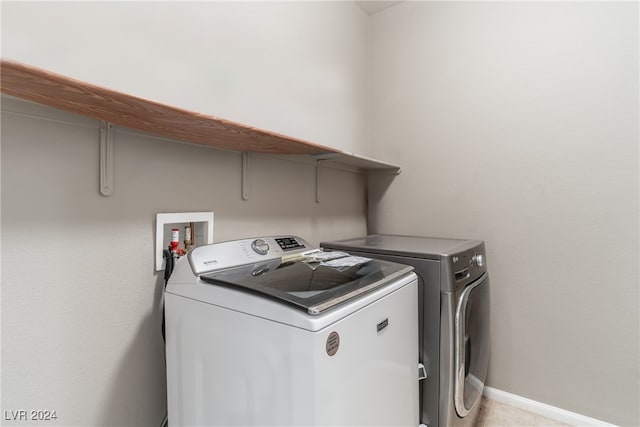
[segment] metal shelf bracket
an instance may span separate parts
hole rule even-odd
[[[249,159],[250,153],[245,151],[246,152],[242,152],[242,200],[247,201],[249,200],[250,193],[249,192]]]
[[[316,203],[320,203],[320,191],[321,171],[321,164],[324,160],[316,160],[316,180],[315,199]]]
[[[113,125],[109,122],[105,121],[101,121],[99,136],[99,148],[100,180],[100,193],[104,196],[109,196],[113,194],[114,175],[113,171],[114,167],[113,155],[114,151],[113,144]]]

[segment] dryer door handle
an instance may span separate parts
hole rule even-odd
[[[428,374],[425,367],[422,363],[418,363],[418,380],[420,381],[428,378]]]

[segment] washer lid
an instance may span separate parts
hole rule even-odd
[[[310,314],[318,314],[341,303],[352,299],[381,287],[393,280],[411,271],[413,267],[380,260],[355,260],[355,265],[348,265],[349,257],[322,263],[311,263],[300,261],[281,262],[276,260],[237,267],[201,275],[199,279],[210,284],[237,288],[281,301],[303,309]]]

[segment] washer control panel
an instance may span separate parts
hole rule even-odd
[[[265,240],[261,239],[256,239],[251,243],[251,247],[257,254],[261,255],[265,255],[268,253],[269,249],[269,245]]]
[[[280,247],[283,251],[292,251],[290,250],[305,248],[305,246],[298,241],[296,237],[287,237],[283,238],[276,238],[275,240],[276,242]]]
[[[283,256],[312,249],[311,245],[299,237],[287,235],[289,236],[274,236],[237,240],[211,244],[194,248],[187,254],[193,273],[197,275],[207,272],[249,264],[256,262],[278,259]]]

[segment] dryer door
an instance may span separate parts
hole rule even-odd
[[[486,379],[489,355],[489,340],[490,306],[489,279],[487,273],[485,275],[465,288],[458,301],[455,320],[455,406],[457,414],[461,417],[466,416],[480,399]]]

